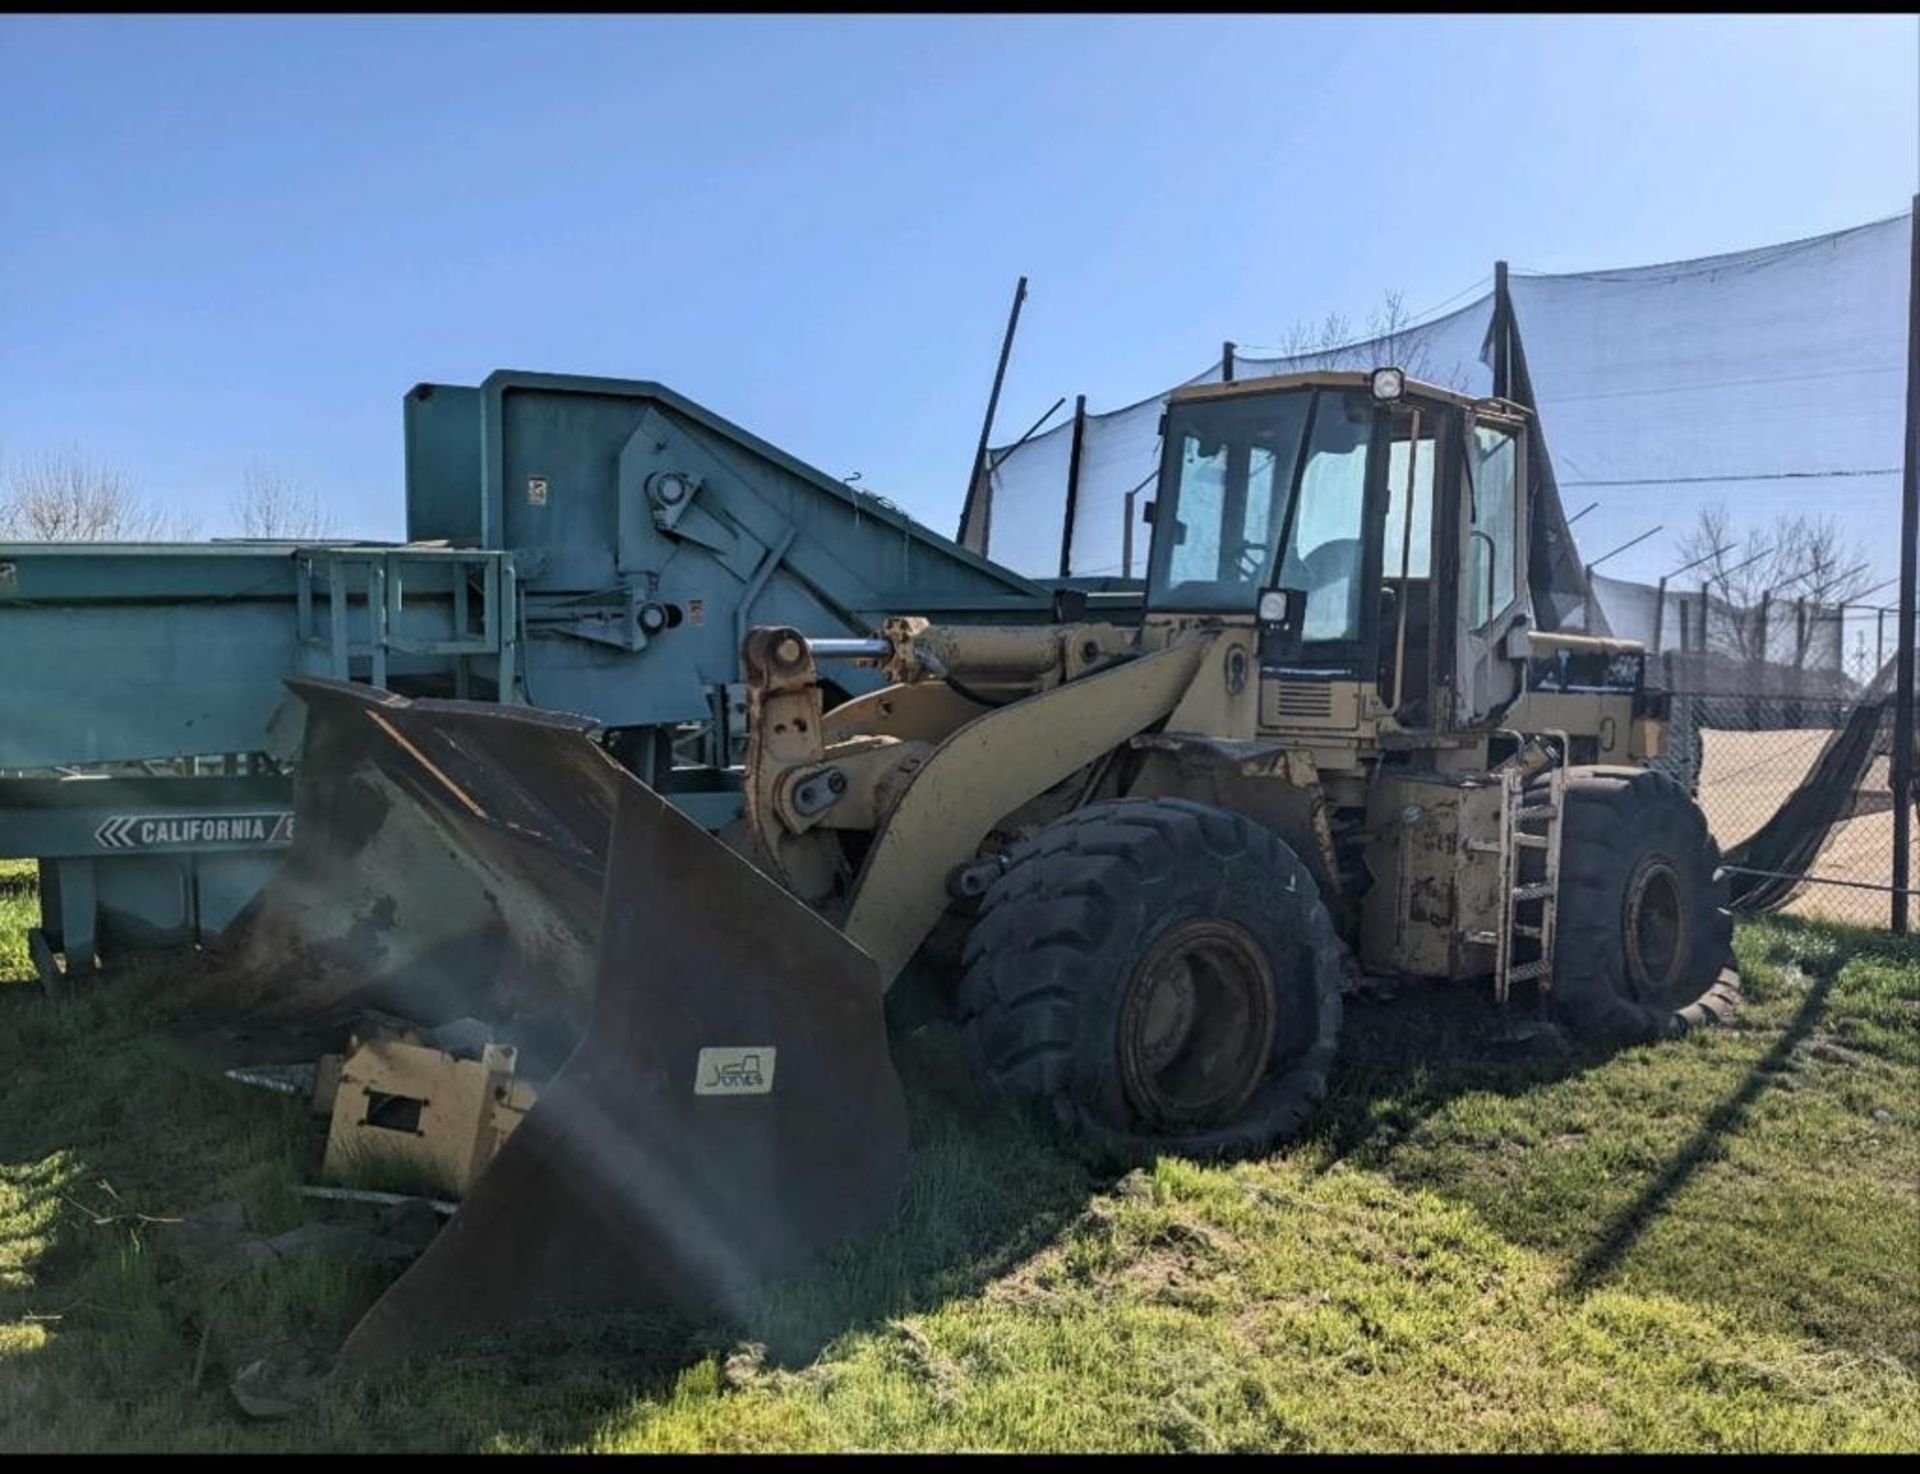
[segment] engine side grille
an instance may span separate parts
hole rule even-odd
[[[1332,716],[1332,688],[1328,683],[1281,682],[1278,686],[1276,696],[1278,714],[1282,717],[1309,720],[1326,720]]]

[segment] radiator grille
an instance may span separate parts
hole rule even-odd
[[[1314,719],[1325,720],[1332,716],[1332,686],[1326,683],[1303,683],[1283,682],[1278,685],[1276,696],[1278,714],[1283,718]]]

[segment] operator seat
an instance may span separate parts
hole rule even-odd
[[[1283,563],[1281,587],[1301,589],[1308,594],[1305,633],[1306,639],[1338,637],[1352,628],[1353,601],[1361,578],[1362,544],[1359,538],[1343,538],[1320,543],[1302,558],[1290,549]],[[1345,583],[1348,606],[1338,610],[1328,605],[1327,593]]]

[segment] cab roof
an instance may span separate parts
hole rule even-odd
[[[1312,387],[1342,389],[1369,388],[1373,371],[1314,371],[1184,386],[1171,391],[1169,403],[1192,402]],[[1465,408],[1515,417],[1528,415],[1526,407],[1498,397],[1477,397],[1408,377],[1404,381],[1403,396],[1440,400]]]

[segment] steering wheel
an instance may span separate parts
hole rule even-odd
[[[1263,571],[1268,559],[1267,545],[1264,541],[1246,540],[1241,543],[1234,557],[1235,572],[1241,580],[1251,580],[1259,576]]]

